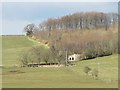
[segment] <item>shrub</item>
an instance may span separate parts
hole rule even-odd
[[[98,78],[98,73],[100,72],[96,69],[93,69],[92,72],[92,77],[96,79]]]
[[[84,71],[88,76],[89,71],[91,71],[91,68],[87,66],[85,68],[84,66]]]

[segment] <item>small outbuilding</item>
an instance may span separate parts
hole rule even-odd
[[[68,58],[68,62],[70,62],[77,61],[81,59],[80,56],[80,54],[72,54],[74,55],[69,55]]]

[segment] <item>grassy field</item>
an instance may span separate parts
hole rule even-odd
[[[52,67],[46,68],[43,67],[39,68],[27,68],[16,67],[15,64],[19,65],[19,56],[21,53],[21,52],[30,47],[38,44],[39,43],[28,40],[28,38],[23,36],[3,36],[3,41],[2,45],[3,50],[2,51],[2,59],[4,67],[3,68],[3,79],[2,84],[3,88],[45,88],[111,88],[118,87],[118,55],[114,55],[103,57],[98,58],[91,60],[81,61],[77,62],[75,66],[69,67],[62,67],[56,68]],[[86,66],[88,66],[92,68],[92,69],[97,68],[99,71],[99,76],[97,80],[92,78],[92,77],[87,75],[83,72],[83,68]],[[99,65],[97,64],[100,63]]]
[[[3,65],[8,66],[12,66],[16,64],[19,64],[19,59],[18,61],[19,58],[21,53],[27,49],[35,45],[37,45],[37,42],[35,42],[29,41],[27,37],[21,36],[3,36],[2,39],[2,59]]]

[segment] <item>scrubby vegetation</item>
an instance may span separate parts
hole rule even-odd
[[[36,39],[45,44],[49,45],[50,48],[54,47],[54,51],[57,51],[54,55],[57,53],[56,57],[58,54],[59,56],[59,52],[63,52],[67,51],[69,56],[69,54],[72,54],[77,53],[82,55],[82,58],[80,59],[90,59],[98,57],[106,56],[118,53],[118,30],[117,26],[118,16],[116,13],[111,13],[93,12],[87,12],[85,13],[76,13],[69,15],[64,16],[60,18],[55,18],[46,20],[39,24],[39,27],[35,26],[34,24],[30,24],[25,27],[25,30],[27,35],[32,38],[36,40]],[[57,60],[59,61],[58,57]]]
[[[88,74],[91,70],[91,68],[87,66],[85,68],[84,66],[84,71],[88,76]]]
[[[85,66],[83,70],[86,75],[89,75],[93,77],[91,78],[98,79],[98,76],[99,72],[97,68],[94,68],[94,69],[87,66]]]
[[[29,65],[29,63],[33,64],[37,63],[38,64],[45,63],[47,66],[48,62],[50,64],[54,63],[58,65],[62,64],[66,64],[65,63],[64,53],[61,52],[57,53],[59,52],[55,50],[54,47],[53,47],[49,49],[47,47],[47,49],[43,46],[35,46],[33,47],[28,50],[27,50],[23,53],[22,54],[20,57],[20,60],[23,67],[24,65],[24,67]]]

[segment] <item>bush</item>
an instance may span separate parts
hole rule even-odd
[[[28,57],[29,57],[27,52],[23,52],[20,57],[20,59],[19,59],[21,64],[23,65],[20,65],[24,67],[27,66],[29,60]]]
[[[91,68],[87,66],[85,67],[84,68],[84,74],[85,72],[87,76],[88,74],[94,78],[94,79],[98,79],[98,73],[99,73],[98,69],[94,68],[96,69],[91,69]]]
[[[89,71],[91,71],[91,68],[87,66],[85,68],[84,66],[84,71],[88,76]]]
[[[98,78],[98,73],[100,72],[96,69],[93,69],[92,72],[92,77],[96,79]]]

